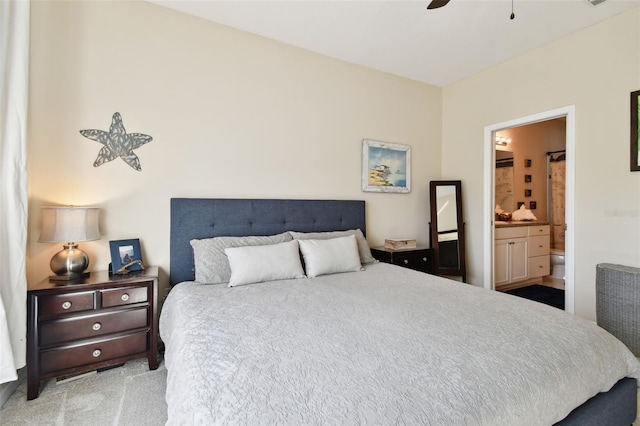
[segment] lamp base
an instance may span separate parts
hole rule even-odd
[[[70,283],[83,280],[90,276],[90,272],[84,272],[80,273],[60,275],[53,275],[49,276],[49,282],[63,282]]]
[[[89,264],[89,259],[87,254],[79,248],[76,243],[70,242],[63,245],[63,249],[52,257],[50,264],[51,270],[56,274],[49,277],[50,282],[52,281],[56,282],[60,281],[67,282],[81,280],[89,276],[89,272],[85,272]]]

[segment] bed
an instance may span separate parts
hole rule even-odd
[[[166,348],[168,424],[341,424],[590,425],[630,425],[636,417],[638,361],[622,343],[593,323],[541,304],[384,263],[367,263],[352,272],[317,274],[312,278],[287,278],[248,284],[241,282],[240,265],[263,257],[251,255],[295,244],[303,254],[305,272],[313,272],[323,257],[313,257],[328,247],[346,247],[338,262],[362,253],[358,238],[349,236],[325,240],[305,237],[325,232],[355,230],[365,236],[365,205],[363,201],[190,199],[171,199],[171,229],[170,292],[161,311],[160,332]],[[288,231],[302,232],[294,241],[228,249],[233,285],[201,283],[202,255],[191,240],[206,241],[222,237],[270,238]]]

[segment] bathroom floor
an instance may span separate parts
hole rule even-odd
[[[554,288],[538,284],[533,284],[526,286],[506,291],[505,293],[537,302],[549,305],[562,310],[565,310],[565,291],[562,289]]]

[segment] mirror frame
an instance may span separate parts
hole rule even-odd
[[[433,252],[434,273],[437,275],[454,276],[462,276],[462,282],[466,282],[465,236],[462,203],[461,184],[461,180],[452,180],[448,181],[430,181],[430,213],[431,217],[430,228],[430,233],[431,245]],[[458,257],[459,261],[458,268],[441,268],[439,264],[439,258],[440,252],[438,238],[437,202],[436,191],[439,186],[455,186],[456,194],[457,227],[458,237]]]

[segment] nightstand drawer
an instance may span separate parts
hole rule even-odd
[[[400,266],[428,273],[431,273],[433,268],[433,253],[432,249],[426,248],[420,248],[401,250],[393,250],[380,247],[370,249],[371,250],[373,257],[382,262],[389,263]]]
[[[46,317],[94,309],[94,292],[79,292],[60,295],[44,296],[38,298],[38,313],[40,317]]]
[[[148,311],[146,307],[132,310],[106,313],[98,315],[83,316],[41,323],[40,328],[40,345],[47,345],[58,344],[66,342],[114,333],[148,326]]]
[[[397,253],[394,255],[393,264],[413,269],[418,269],[420,270],[426,268],[427,265],[430,265],[430,258],[427,254],[427,252],[419,251],[415,251],[413,252]]]
[[[41,352],[40,366],[42,375],[51,372],[98,362],[103,362],[112,359],[140,353],[147,351],[147,332],[143,332],[132,335],[74,346],[63,347]]]
[[[108,307],[119,306],[136,303],[147,302],[147,287],[128,287],[126,288],[118,288],[101,291],[102,297],[102,307]]]

